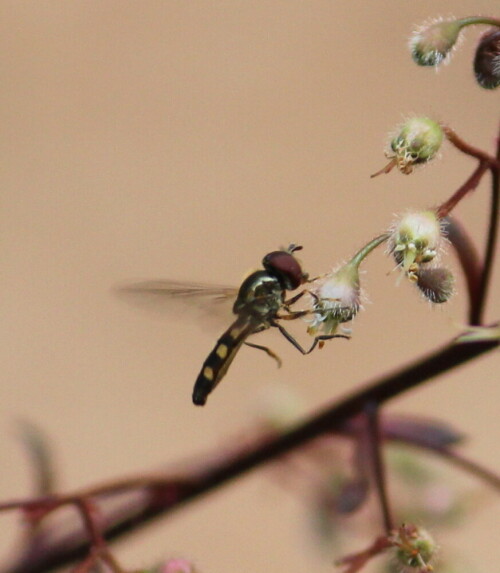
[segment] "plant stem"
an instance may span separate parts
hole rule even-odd
[[[378,236],[373,239],[358,251],[351,259],[348,264],[352,265],[356,267],[359,266],[363,259],[369,254],[378,246],[385,241],[389,239],[391,233],[385,233]]]
[[[454,248],[462,269],[467,285],[469,313],[469,317],[474,305],[474,301],[478,300],[482,274],[483,272],[483,265],[475,245],[465,227],[456,216],[450,216],[445,219],[447,237]]]
[[[471,175],[457,190],[452,196],[439,206],[436,212],[438,217],[442,219],[447,216],[456,206],[469,192],[474,190],[479,184],[484,174],[488,169],[488,163],[482,160]]]
[[[383,444],[379,421],[379,409],[378,404],[371,402],[365,407],[365,413],[367,421],[368,441],[370,458],[369,460],[372,471],[372,475],[381,509],[385,534],[389,536],[394,527],[394,525],[388,497],[385,475],[385,468],[382,451],[382,444]]]
[[[496,153],[497,165],[491,164],[490,168],[492,183],[490,213],[488,232],[486,243],[482,274],[480,279],[479,292],[475,302],[470,311],[469,321],[471,325],[478,325],[482,324],[484,308],[492,270],[496,247],[498,230],[500,203],[500,132],[497,139],[497,146]]]
[[[482,24],[491,26],[500,27],[500,20],[495,18],[487,17],[481,17],[470,17],[459,19],[458,21],[461,25],[463,27],[471,25],[477,25]]]

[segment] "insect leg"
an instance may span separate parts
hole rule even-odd
[[[276,361],[279,369],[282,365],[282,361],[280,357],[273,351],[269,348],[264,346],[253,343],[252,343],[245,341],[244,344],[250,347],[262,350],[267,353],[267,354]]]
[[[294,320],[314,313],[316,311],[310,310],[292,311],[286,308],[288,314],[283,315],[277,314],[274,318],[281,320]]]
[[[290,320],[311,314],[316,312],[314,309],[294,311],[289,308],[294,304],[306,293],[310,295],[315,301],[317,303],[319,299],[316,294],[311,291],[304,289],[296,295],[289,299],[283,302],[283,307],[290,315],[283,317],[279,317]]]
[[[289,299],[285,301],[284,301],[283,305],[287,308],[299,300],[305,294],[309,292],[307,289],[303,289],[303,290]]]
[[[315,337],[311,347],[310,348],[307,353],[310,353],[319,343],[319,349],[323,348],[324,344],[325,341],[328,340],[336,338],[343,338],[349,341],[351,337],[347,335],[339,334],[332,334],[330,335],[319,335]]]
[[[279,323],[273,322],[271,326],[277,327],[281,334],[300,352],[305,355],[311,353],[316,347],[319,342],[322,347],[322,342],[335,338],[342,338],[349,339],[350,337],[346,335],[333,334],[331,335],[320,335],[315,337],[311,346],[308,350],[305,350],[295,338],[283,327]]]

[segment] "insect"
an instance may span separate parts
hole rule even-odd
[[[289,300],[285,298],[286,292],[295,290],[306,282],[308,277],[303,271],[294,253],[303,247],[291,244],[286,250],[274,251],[266,254],[262,261],[263,269],[253,272],[246,278],[238,289],[227,287],[213,287],[179,282],[155,281],[134,285],[120,290],[135,293],[146,292],[184,300],[195,300],[204,296],[210,296],[215,300],[220,301],[236,296],[232,310],[237,317],[218,340],[215,346],[204,362],[193,387],[192,400],[195,405],[202,406],[206,403],[208,396],[221,381],[240,348],[244,344],[264,351],[281,365],[279,357],[270,349],[247,341],[249,336],[273,327],[278,328],[282,335],[302,353],[307,354],[313,350],[319,341],[333,336],[316,336],[310,349],[305,350],[279,322],[281,320],[292,320],[303,316],[311,311],[291,311],[290,306],[302,296],[305,291],[300,292]]]

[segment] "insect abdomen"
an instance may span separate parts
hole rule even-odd
[[[247,317],[243,318],[239,317],[218,340],[216,345],[205,361],[199,374],[194,386],[192,398],[194,404],[201,406],[205,404],[208,396],[224,376],[228,368],[240,347],[248,336],[252,333],[255,328],[254,322]]]

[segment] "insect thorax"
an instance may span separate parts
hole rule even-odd
[[[281,306],[283,301],[284,291],[277,278],[272,276],[266,271],[262,270],[253,273],[245,279],[241,286],[236,300],[233,307],[234,314],[247,314],[259,318],[264,319],[272,318],[277,313]]]

